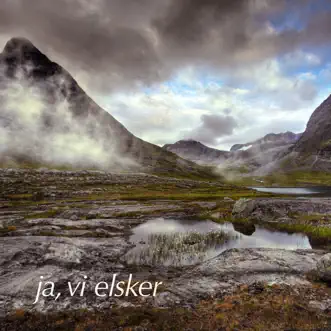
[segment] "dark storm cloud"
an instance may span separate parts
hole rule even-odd
[[[93,1],[83,0],[2,0],[0,14],[0,34],[8,36],[21,35],[30,39],[40,48],[47,51],[50,56],[64,61],[70,71],[87,73],[94,84],[100,81],[105,89],[132,85],[138,82],[149,83],[168,78],[175,69],[185,64],[208,64],[218,68],[244,65],[250,62],[255,62],[280,53],[289,51],[301,44],[329,43],[331,27],[329,13],[319,14],[315,17],[307,17],[304,7],[309,0],[153,0],[97,0]],[[293,10],[298,16],[302,11],[302,19],[307,20],[307,27],[299,31],[285,28],[282,33],[267,33],[267,23],[270,18],[278,19],[289,10]]]
[[[186,139],[192,139],[208,144],[212,145],[216,145],[218,141],[218,138],[225,136],[232,135],[233,131],[238,125],[235,119],[231,116],[226,116],[213,114],[209,115],[210,114],[205,114],[201,116],[201,122],[200,126],[193,130],[184,134]]]
[[[202,42],[204,38],[209,37],[210,29],[213,25],[217,25],[216,21],[222,24],[226,18],[233,18],[238,13],[246,10],[249,0],[226,0],[222,1],[212,0],[207,0],[203,1],[199,0],[185,0],[183,1],[174,1],[167,14],[155,24],[159,32],[163,35],[166,40],[170,40],[178,45],[185,46]],[[235,38],[234,42],[244,43],[247,37],[242,30]]]

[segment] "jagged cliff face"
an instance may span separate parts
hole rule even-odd
[[[294,171],[292,170],[331,172],[331,95],[314,111],[308,123],[305,131],[301,137],[277,163],[272,169],[279,168],[285,171]]]
[[[331,156],[331,95],[315,110],[308,122],[307,127],[305,131],[300,139],[296,144],[294,148],[294,152],[304,153],[323,156]]]
[[[100,166],[108,170],[123,170],[131,169],[161,173],[178,174],[192,174],[204,176],[209,176],[204,169],[161,148],[137,138],[112,116],[101,108],[82,90],[78,84],[68,72],[39,51],[30,41],[22,38],[13,38],[6,45],[0,56],[0,137],[5,142],[0,149],[0,158],[9,157],[19,161],[27,159],[41,163],[64,164],[86,166]],[[80,155],[75,160],[75,154]]]

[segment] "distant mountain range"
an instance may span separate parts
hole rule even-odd
[[[184,158],[200,164],[209,165],[233,167],[239,165],[245,165],[249,170],[253,170],[276,160],[280,155],[283,156],[285,152],[297,142],[301,135],[290,132],[276,134],[271,133],[253,142],[242,144],[236,144],[228,151],[224,151],[208,147],[197,141],[191,140],[181,140],[173,144],[166,144],[163,148],[179,155]]]
[[[28,40],[21,38],[12,38],[6,45],[0,56],[0,137],[2,143],[0,147],[0,165],[9,161],[20,163],[31,163],[52,165],[90,167],[99,167],[110,170],[143,171],[169,175],[211,177],[211,171],[201,165],[234,167],[243,165],[250,171],[263,169],[269,171],[281,168],[285,170],[301,169],[312,169],[331,172],[331,96],[320,105],[312,115],[304,133],[300,134],[289,132],[275,134],[271,133],[256,141],[233,145],[229,152],[208,147],[197,141],[191,140],[181,140],[173,144],[168,144],[161,148],[136,137],[111,115],[96,104],[82,89],[68,72],[41,52]]]
[[[302,133],[296,134],[292,132],[287,131],[287,132],[278,134],[272,133],[268,134],[262,138],[259,139],[255,141],[243,144],[237,144],[232,146],[230,150],[231,152],[235,152],[236,151],[250,148],[258,146],[261,150],[266,150],[274,147],[287,145],[296,143],[299,139],[301,137]]]
[[[30,41],[23,38],[12,38],[6,45],[0,56],[0,101],[2,106],[0,110],[0,133],[4,138],[6,143],[0,147],[0,161],[11,159],[16,162],[59,163],[66,165],[76,165],[74,152],[79,156],[78,163],[88,160],[87,166],[99,166],[98,158],[91,158],[92,152],[102,158],[107,157],[102,164],[103,168],[126,170],[126,168],[156,173],[184,175],[210,176],[209,171],[164,149],[135,137],[119,122],[111,115],[96,104],[82,89],[69,73],[59,65],[53,62],[36,48]],[[24,103],[12,91],[17,92],[22,85],[27,88],[23,95]],[[25,101],[27,97],[35,97],[36,92],[39,98],[31,105],[31,100]],[[40,105],[42,103],[42,111],[35,113]],[[97,148],[101,149],[99,155],[94,152]],[[84,140],[90,144],[84,145]]]
[[[253,174],[260,175],[280,170],[285,171],[292,171],[294,170],[331,172],[331,96],[329,96],[313,113],[307,125],[306,130],[302,133],[296,134],[292,132],[278,133],[280,134],[271,133],[255,141],[232,146],[230,152],[222,151],[208,147],[196,141],[180,141],[174,144],[165,145],[164,149],[174,152],[189,160],[193,160],[198,163],[203,164],[212,164],[227,169],[239,167],[244,168],[248,172]]]
[[[223,161],[230,157],[230,152],[218,150],[213,148],[208,147],[201,143],[197,141],[193,140],[181,140],[173,144],[167,144],[163,146],[163,149],[175,153],[180,156],[184,158],[200,164],[209,164],[209,165]]]

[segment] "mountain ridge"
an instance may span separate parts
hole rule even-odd
[[[180,140],[173,144],[167,144],[162,147],[164,149],[172,152],[184,158],[200,164],[212,164],[213,162],[227,159],[230,153],[230,152],[220,150],[208,147],[200,142],[193,140]]]
[[[272,145],[281,145],[294,143],[301,137],[302,133],[297,134],[290,131],[285,132],[277,134],[273,133],[270,133],[252,142],[247,143],[243,144],[236,144],[231,147],[230,151],[234,152],[239,150],[245,147],[257,145],[269,144]]]
[[[114,150],[121,155],[134,161],[140,170],[157,173],[184,175],[193,175],[210,177],[211,173],[204,168],[196,165],[192,162],[182,159],[176,155],[150,143],[144,141],[131,133],[109,113],[104,110],[91,99],[79,85],[77,81],[60,65],[52,61],[28,40],[24,38],[16,37],[9,40],[0,55],[1,79],[2,84],[11,84],[18,81],[17,75],[30,85],[39,89],[50,108],[59,100],[67,102],[70,113],[77,124],[85,128],[91,139],[96,135],[102,138],[105,150],[109,149]],[[54,114],[46,114],[49,118]]]
[[[307,124],[306,129],[294,147],[293,150],[297,152],[304,153],[308,152],[315,154],[331,154],[331,95],[323,101],[321,105],[317,107],[315,111],[312,114]]]

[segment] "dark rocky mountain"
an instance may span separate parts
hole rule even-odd
[[[218,150],[213,148],[208,147],[200,142],[193,140],[181,140],[173,144],[167,144],[163,146],[163,149],[175,153],[183,158],[187,159],[200,164],[213,164],[222,162],[230,156],[230,152]]]
[[[50,143],[56,141],[62,133],[69,134],[73,128],[81,134],[82,139],[89,139],[101,145],[106,155],[109,150],[109,156],[106,163],[106,169],[111,170],[125,167],[126,163],[131,170],[133,165],[135,170],[166,174],[193,175],[210,177],[209,172],[192,162],[185,160],[166,150],[137,138],[110,114],[98,106],[82,89],[72,76],[58,64],[53,62],[36,48],[30,41],[23,38],[12,38],[6,45],[0,56],[0,101],[2,106],[0,110],[0,126],[7,135],[6,146],[0,150],[0,161],[3,162],[4,158],[12,157],[16,161],[27,161],[42,164],[46,160],[39,155],[44,155]],[[37,89],[44,107],[38,125],[38,138],[33,141],[33,146],[26,147],[17,152],[16,147],[37,133],[22,135],[23,129],[21,118],[27,115],[25,109],[21,117],[14,117],[12,107],[15,102],[15,97],[11,100],[11,110],[5,107],[11,86],[16,84],[23,85],[29,88]],[[61,124],[61,119],[67,117],[67,113],[55,117],[57,103],[66,103],[70,114],[70,121]],[[118,159],[131,161],[118,163]],[[11,143],[15,136],[16,144]],[[98,160],[95,160],[95,165],[98,166]],[[28,133],[33,131],[28,128]],[[72,143],[68,141],[66,145]]]
[[[286,172],[295,170],[298,171],[312,171],[331,172],[331,96],[329,96],[312,114],[308,122],[306,129],[299,137],[297,141],[282,152],[278,154],[276,158],[266,166],[266,172],[270,173],[271,172],[281,170]],[[260,173],[264,171],[264,169],[259,169]]]
[[[309,120],[305,131],[301,137],[295,145],[293,151],[301,153],[307,153],[315,155],[326,156],[331,156],[331,96],[329,96],[314,112]]]
[[[330,172],[331,170],[331,96],[329,96],[313,113],[309,120],[305,131],[295,145],[291,147],[285,155],[276,162],[271,169],[280,168],[285,171],[299,170],[308,171],[315,170],[313,171]]]

